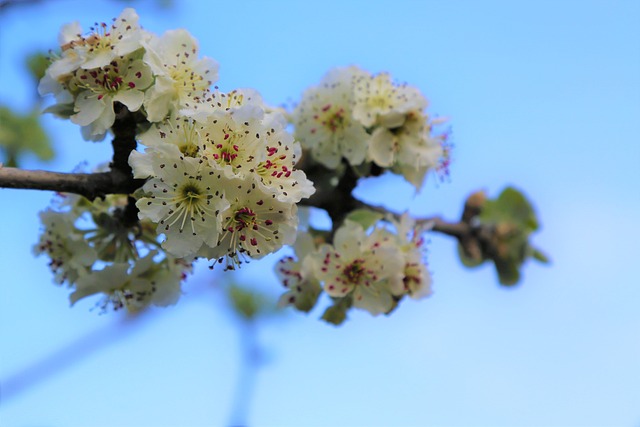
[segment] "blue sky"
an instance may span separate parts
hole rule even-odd
[[[543,228],[533,241],[551,255],[552,266],[525,265],[523,282],[513,290],[500,288],[490,267],[466,271],[456,259],[454,241],[436,235],[430,239],[429,264],[434,276],[434,296],[420,302],[407,301],[389,318],[356,313],[339,329],[318,321],[321,310],[307,316],[291,313],[260,325],[258,338],[265,354],[252,397],[248,419],[253,426],[640,426],[640,287],[636,269],[640,214],[638,120],[640,112],[640,3],[633,1],[430,1],[216,2],[178,0],[170,10],[157,9],[154,1],[135,1],[143,27],[159,33],[172,28],[186,28],[200,41],[202,53],[220,62],[220,88],[253,87],[273,104],[291,102],[333,66],[356,64],[372,72],[384,71],[421,89],[429,99],[431,113],[450,117],[455,147],[451,183],[430,182],[418,196],[401,180],[386,177],[362,184],[361,197],[421,215],[439,213],[452,220],[459,216],[464,197],[481,187],[494,196],[508,184],[524,189],[535,205]],[[7,396],[0,401],[1,426],[207,426],[228,424],[241,357],[238,325],[221,302],[219,279],[203,269],[185,287],[185,295],[177,305],[129,322],[120,315],[99,315],[88,301],[69,309],[68,290],[54,286],[45,259],[33,259],[30,248],[39,236],[37,212],[47,206],[51,194],[32,191],[0,190],[0,267],[0,385]],[[119,15],[124,2],[52,0],[19,8],[0,16],[0,101],[21,110],[32,103],[33,90],[19,62],[26,51],[53,48],[60,25],[77,19],[84,27]],[[94,164],[110,158],[109,146],[82,141],[75,126],[47,117],[45,124],[55,138],[58,157],[51,165],[28,159],[24,167],[68,171],[85,159]],[[271,273],[274,257],[250,264],[241,279],[276,297],[280,290]]]

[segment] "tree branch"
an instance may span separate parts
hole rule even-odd
[[[431,231],[454,237],[457,239],[465,255],[475,261],[481,261],[486,258],[491,258],[496,253],[497,249],[496,230],[494,226],[481,223],[478,219],[486,199],[484,193],[480,191],[472,194],[466,200],[460,221],[456,222],[448,222],[444,220],[439,216],[420,218],[416,219],[416,224],[420,226],[424,227],[425,231]],[[383,207],[370,205],[361,201],[357,201],[358,205],[357,208],[363,208],[372,210],[386,215],[391,214],[398,218],[401,216],[397,213],[393,213]]]
[[[63,173],[38,170],[23,170],[11,167],[0,167],[0,187],[7,188],[45,190],[78,194],[83,196],[90,200],[110,194],[130,194],[140,186],[130,176],[118,170],[112,170],[108,172],[94,173]]]
[[[110,171],[93,173],[62,173],[37,170],[23,170],[11,167],[3,167],[0,163],[0,188],[31,189],[71,193],[82,195],[89,200],[93,200],[97,197],[103,198],[109,194],[130,194],[143,185],[145,180],[133,179],[132,170],[128,162],[128,158],[132,150],[136,148],[137,144],[135,136],[138,122],[145,119],[140,113],[130,113],[124,105],[117,103],[113,106],[116,113],[116,119],[112,127],[114,137],[112,141],[113,155],[110,165]],[[128,209],[134,211],[131,215],[137,219],[137,209]]]

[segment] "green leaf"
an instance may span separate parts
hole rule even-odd
[[[504,261],[500,260],[495,260],[495,264],[499,279],[500,285],[511,286],[516,285],[520,279],[519,264],[515,262]]]
[[[479,217],[483,223],[512,223],[524,229],[529,233],[538,229],[538,222],[534,211],[531,205],[524,195],[518,190],[512,187],[506,187],[496,199],[492,200],[487,200]]]
[[[367,209],[356,209],[348,214],[345,219],[350,220],[356,222],[362,226],[365,230],[372,226],[377,222],[385,216],[381,213],[377,212]]]
[[[36,52],[31,54],[26,57],[26,65],[35,81],[38,82],[41,80],[44,75],[46,70],[51,62],[47,54],[40,52]]]
[[[346,310],[334,305],[327,308],[321,318],[323,320],[327,322],[337,326],[342,324],[347,318],[346,314]]]
[[[347,297],[334,299],[334,304],[326,309],[321,319],[327,322],[337,326],[342,324],[346,320],[347,316],[347,312],[352,304],[352,298],[348,296]]]
[[[52,149],[50,139],[40,124],[40,113],[35,110],[27,115],[19,115],[15,113],[7,107],[2,106],[0,109],[0,147],[2,147],[6,158],[2,160],[6,163],[17,163],[23,153],[33,153],[42,160],[49,160],[53,157],[54,153]]]
[[[532,247],[531,250],[531,254],[532,258],[533,258],[539,262],[545,264],[550,264],[550,260],[546,254],[541,251],[537,249]]]
[[[254,320],[260,315],[265,313],[268,311],[269,307],[264,296],[255,292],[248,290],[236,285],[230,285],[227,292],[228,298],[235,312],[242,318],[249,321]]]
[[[529,237],[531,233],[537,230],[539,226],[534,209],[523,193],[512,187],[506,187],[496,199],[486,200],[479,215],[479,219],[482,224],[491,226],[494,233],[484,256],[491,259],[494,263],[497,271],[500,283],[507,286],[515,285],[520,279],[521,275],[519,269],[529,256],[541,262],[548,262],[546,255],[529,245]],[[461,253],[460,257],[464,264],[468,266],[478,265],[473,260],[465,259]]]

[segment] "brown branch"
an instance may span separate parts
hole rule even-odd
[[[38,170],[23,170],[11,167],[0,167],[0,187],[7,188],[45,190],[78,194],[83,196],[90,200],[110,194],[128,194],[136,190],[137,185],[131,177],[117,170],[99,173],[63,173]]]
[[[45,190],[78,194],[92,201],[98,197],[104,198],[107,194],[130,194],[143,185],[145,180],[134,179],[128,160],[131,151],[135,149],[137,144],[135,137],[138,122],[145,118],[138,113],[130,113],[122,104],[116,103],[114,107],[116,114],[116,119],[112,127],[114,135],[112,143],[114,153],[110,167],[110,171],[93,173],[62,173],[37,170],[23,170],[11,167],[0,167],[0,188],[30,189]],[[129,221],[137,221],[137,209],[129,209],[130,215]]]
[[[475,192],[466,199],[460,221],[456,222],[449,222],[443,219],[439,216],[420,218],[416,219],[416,224],[423,227],[425,231],[430,231],[454,237],[457,239],[466,256],[475,261],[482,261],[483,259],[490,258],[496,253],[497,249],[496,230],[494,226],[480,223],[478,219],[486,199],[483,192]],[[370,205],[363,202],[358,201],[358,208],[363,208],[372,210],[386,215],[390,214],[399,219],[400,215],[392,212],[383,207]]]

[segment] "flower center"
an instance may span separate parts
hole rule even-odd
[[[89,70],[81,70],[77,76],[78,80],[78,87],[90,90],[101,95],[97,99],[101,99],[103,94],[118,92],[123,86],[124,82],[121,72],[122,64],[120,64],[115,60],[105,67]],[[134,88],[135,84],[130,83],[129,87]]]
[[[179,55],[179,65],[171,65],[169,73],[170,77],[174,82],[174,87],[179,91],[189,91],[204,90],[208,88],[209,82],[204,79],[203,76],[197,73],[186,64],[188,55]]]
[[[314,117],[318,121],[332,132],[336,132],[336,131],[345,127],[346,123],[345,116],[345,110],[341,107],[335,107],[330,104],[326,104],[322,109],[322,113]]]
[[[184,199],[185,199],[187,203],[191,203],[197,201],[193,199],[200,199],[202,195],[199,188],[195,185],[191,183],[188,183],[182,187],[182,195]]]
[[[247,207],[243,207],[235,212],[233,219],[233,221],[236,225],[234,230],[241,230],[248,227],[252,227],[256,224],[257,216],[254,211]]]
[[[195,144],[190,141],[184,141],[184,143],[180,145],[179,144],[179,149],[184,156],[189,157],[196,157],[196,156],[199,151],[199,147]]]
[[[342,274],[346,279],[348,283],[356,284],[360,282],[366,271],[364,267],[364,260],[360,259],[357,259],[343,268]]]

